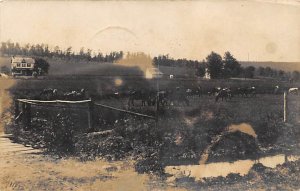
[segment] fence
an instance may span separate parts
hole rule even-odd
[[[31,126],[31,105],[40,106],[40,105],[48,107],[54,107],[63,108],[66,106],[60,105],[56,105],[59,104],[66,104],[64,105],[71,104],[86,104],[85,108],[81,106],[79,108],[78,106],[75,108],[85,109],[89,112],[87,116],[88,120],[88,125],[89,129],[93,129],[94,125],[94,108],[95,106],[104,108],[133,115],[140,117],[146,118],[157,121],[157,117],[152,116],[148,115],[118,108],[98,103],[95,103],[92,99],[76,101],[59,100],[45,101],[40,100],[20,99],[16,99],[14,103],[15,103],[14,109],[15,117],[15,123],[17,123],[21,120],[24,124],[26,128],[30,128]]]

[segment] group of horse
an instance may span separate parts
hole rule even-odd
[[[229,100],[233,98],[234,96],[243,97],[255,97],[256,95],[256,87],[252,86],[250,87],[244,87],[232,88],[226,87],[222,88],[220,87],[216,87],[212,88],[212,90],[208,92],[208,95],[211,96],[215,96],[215,101],[217,102],[221,99],[222,101],[225,100],[227,101],[229,98]]]
[[[47,100],[55,100],[59,99],[62,100],[68,100],[73,101],[82,100],[86,98],[86,93],[85,89],[80,89],[82,90],[78,91],[73,90],[69,92],[60,92],[56,89],[48,88],[46,89],[45,89],[38,95],[38,99]]]
[[[152,90],[136,90],[130,91],[128,101],[128,106],[134,106],[136,101],[140,100],[142,105],[143,106],[147,106],[145,105],[152,106],[158,104],[162,106],[173,105],[181,105],[183,104],[189,106],[190,104],[189,99],[188,101],[188,96],[190,96],[192,92],[188,92],[188,94],[182,89],[178,87],[177,86],[174,90],[170,89],[158,91],[159,92]]]
[[[204,92],[200,86],[195,87],[186,89],[182,87],[169,88],[164,90],[159,91],[147,89],[139,89],[122,92],[116,91],[102,95],[100,99],[104,100],[113,98],[118,99],[123,98],[128,100],[128,106],[135,106],[137,101],[140,101],[141,106],[154,106],[157,104],[162,106],[175,105],[190,105],[190,98],[200,97],[204,94],[215,97],[215,102],[222,101],[226,101],[230,100],[234,97],[256,97],[257,93],[257,89],[255,86],[245,87],[237,87],[233,88],[227,87],[213,87],[211,90]],[[38,95],[39,99],[46,100],[54,100],[58,99],[65,100],[69,100],[73,101],[86,99],[86,90],[82,89],[79,91],[60,92],[56,89],[49,88],[44,90]],[[300,88],[289,88],[284,90],[285,91],[290,94],[298,94]],[[273,91],[274,94],[279,94],[283,89],[276,84]]]

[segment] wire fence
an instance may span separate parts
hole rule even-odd
[[[95,111],[94,112],[95,107],[105,108],[111,110],[132,115],[157,121],[156,117],[144,114],[118,108],[98,103],[95,103],[92,99],[84,100],[73,101],[69,100],[53,100],[49,101],[43,100],[21,99],[16,99],[15,102],[14,112],[15,114],[15,123],[23,122],[25,126],[25,127],[30,128],[31,126],[32,110],[31,106],[47,108],[59,108],[74,109],[85,110],[87,111],[87,115],[88,125],[89,129],[93,129],[94,125]]]

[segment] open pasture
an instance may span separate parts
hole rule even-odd
[[[54,88],[58,90],[58,94],[75,90],[86,89],[86,98],[93,97],[93,102],[152,116],[158,116],[158,124],[152,119],[147,119],[118,111],[96,106],[94,108],[93,129],[89,129],[88,120],[88,106],[83,104],[63,107],[58,105],[57,107],[45,106],[32,106],[32,130],[37,138],[38,142],[43,142],[44,146],[51,150],[69,144],[76,152],[76,145],[80,145],[80,152],[88,151],[88,155],[103,155],[104,150],[91,149],[95,146],[87,146],[92,139],[78,140],[78,136],[83,133],[98,132],[112,129],[115,133],[112,138],[119,137],[118,144],[124,145],[117,150],[124,148],[123,154],[145,152],[140,150],[142,144],[144,148],[149,148],[149,152],[159,152],[159,165],[167,165],[171,161],[196,163],[214,137],[219,134],[230,125],[245,123],[250,125],[258,135],[258,141],[260,145],[265,147],[264,153],[279,151],[277,146],[275,150],[268,146],[278,144],[280,130],[283,126],[283,90],[277,94],[273,94],[273,88],[277,85],[283,88],[293,87],[297,85],[282,82],[251,80],[203,80],[182,78],[172,79],[165,78],[148,80],[142,77],[126,77],[118,76],[114,77],[94,76],[77,76],[68,75],[64,76],[49,76],[43,79],[18,79],[13,87],[9,89],[13,98],[33,98],[46,88]],[[142,106],[140,100],[136,100],[134,106],[128,107],[128,97],[116,98],[108,97],[104,95],[133,90],[157,90],[158,86],[160,90],[179,87],[183,89],[191,88],[200,85],[202,92],[201,96],[194,96],[188,97],[190,105],[178,104],[163,106],[157,112],[155,106]],[[255,86],[258,94],[254,97],[247,97],[235,96],[230,99],[216,102],[214,95],[210,96],[206,93],[217,86],[234,88]],[[288,122],[297,126],[300,118],[299,103],[300,96],[294,95],[288,95]],[[244,158],[257,156],[257,152],[243,152],[240,146],[238,150],[226,148],[227,149],[223,157],[211,155],[211,160],[226,160],[235,153],[243,153],[235,156],[237,158]],[[58,133],[53,143],[49,137],[54,132]],[[68,135],[60,138],[61,144],[56,140],[60,135]],[[243,144],[238,141],[233,144]],[[152,151],[150,148],[160,151]],[[288,142],[291,140],[282,140]]]
[[[69,105],[61,104],[46,104],[42,106],[31,105],[31,128],[26,128],[19,123],[9,129],[15,136],[15,141],[31,145],[35,148],[42,148],[52,154],[63,156],[74,156],[84,160],[88,160],[100,157],[110,160],[116,160],[129,157],[135,161],[135,170],[140,173],[153,173],[163,174],[165,167],[175,165],[197,165],[204,158],[208,163],[251,159],[255,159],[270,154],[297,153],[299,149],[299,143],[300,95],[288,95],[288,124],[283,123],[283,90],[292,87],[298,87],[297,84],[290,84],[283,82],[252,80],[204,80],[180,78],[169,79],[165,78],[148,80],[137,76],[128,77],[122,76],[111,77],[82,75],[78,76],[67,75],[55,76],[51,75],[41,79],[17,79],[15,85],[9,89],[13,98],[33,98],[47,88],[54,88],[58,90],[58,95],[75,90],[86,89],[87,93],[86,98],[93,97],[95,103],[103,104],[118,108],[152,116],[158,116],[158,122],[152,119],[148,119],[122,112],[94,105],[93,114],[93,128],[89,130],[88,111],[88,104]],[[188,96],[189,106],[184,104],[161,106],[157,113],[155,106],[142,106],[140,100],[136,100],[134,106],[128,107],[128,97],[116,98],[104,96],[118,92],[125,92],[129,90],[157,90],[157,85],[162,90],[179,87],[186,89],[197,86],[201,86],[202,96]],[[230,99],[216,102],[214,95],[210,96],[206,93],[217,86],[234,88],[255,86],[258,94],[252,97],[235,96]],[[229,130],[231,126],[238,127],[246,127],[246,129],[232,130],[232,133],[223,133]],[[283,88],[278,94],[273,94],[273,88],[277,85]],[[258,137],[249,136],[249,128],[252,133]]]

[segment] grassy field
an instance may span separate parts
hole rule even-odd
[[[224,161],[231,161],[241,159],[257,158],[263,155],[288,152],[297,153],[299,149],[300,96],[294,95],[288,95],[288,111],[289,115],[288,124],[283,123],[283,96],[282,92],[276,95],[272,94],[274,86],[278,84],[281,88],[294,87],[298,85],[284,82],[265,80],[201,80],[193,78],[180,78],[170,79],[164,78],[159,80],[159,87],[162,91],[167,88],[180,86],[186,88],[194,87],[196,85],[200,85],[204,93],[201,97],[189,97],[190,106],[178,105],[162,107],[159,112],[159,118],[157,126],[154,120],[139,117],[95,106],[94,115],[94,128],[89,130],[87,122],[87,109],[82,108],[68,107],[32,106],[32,127],[28,130],[21,124],[7,129],[14,133],[16,141],[32,145],[56,155],[65,156],[74,156],[86,161],[100,156],[108,160],[117,160],[125,158],[134,159],[136,171],[142,173],[146,172],[163,174],[164,167],[169,165],[198,164],[203,154],[216,138],[231,125],[249,124],[258,137],[252,137],[240,130],[224,136],[210,151],[207,162]],[[12,97],[25,98],[32,98],[46,88],[57,88],[60,94],[69,91],[83,88],[87,89],[87,97],[94,95],[103,95],[117,91],[127,91],[131,89],[157,89],[157,80],[147,80],[140,76],[124,76],[120,75],[113,76],[85,75],[50,75],[44,78],[32,79],[17,79],[15,85],[9,89]],[[205,93],[215,86],[228,87],[248,87],[253,86],[257,87],[257,96],[245,98],[241,97],[233,97],[232,100],[216,102],[213,96],[209,96]],[[120,99],[108,99],[96,100],[96,102],[113,106],[119,108],[127,109],[127,98]],[[133,111],[150,115],[156,115],[155,107],[142,107],[138,101],[136,106],[129,108]]]

